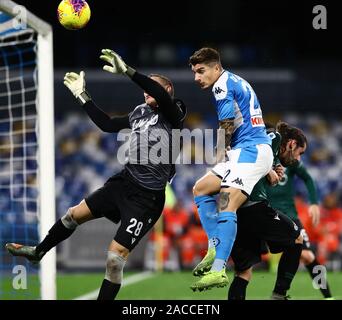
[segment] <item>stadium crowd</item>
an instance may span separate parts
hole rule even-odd
[[[275,123],[279,118],[304,130],[308,138],[308,148],[302,159],[311,174],[315,180],[320,201],[321,221],[317,227],[312,226],[307,211],[307,194],[304,182],[295,179],[296,199],[296,206],[307,231],[318,260],[332,270],[342,269],[342,182],[340,178],[342,171],[342,130],[341,121],[337,118],[324,118],[320,115],[302,116],[294,113],[285,115],[269,114],[265,116],[266,121]],[[102,185],[105,178],[118,171],[122,166],[117,159],[117,151],[120,145],[112,134],[103,134],[84,116],[72,113],[57,120],[55,133],[56,143],[56,201],[57,215],[66,211],[72,203],[76,203],[81,200],[82,195],[86,194]],[[207,164],[177,165],[177,174],[172,184],[173,201],[167,201],[164,211],[163,234],[163,256],[165,269],[174,270],[182,268],[192,268],[204,256],[207,245],[207,239],[201,227],[193,201],[192,188],[197,178],[204,174],[207,169]],[[35,186],[34,161],[27,159],[25,164],[28,186],[24,187],[19,184],[23,181],[23,173],[16,174],[13,178],[16,183],[13,190],[16,197],[25,196],[33,201],[26,201],[27,207],[22,216],[16,216],[17,222],[34,223],[34,215],[30,215],[35,209],[37,195]],[[0,175],[1,198],[0,204],[1,220],[5,231],[6,222],[13,222],[13,217],[8,199],[8,176]],[[214,116],[203,116],[194,113],[189,115],[185,127],[191,129],[215,128],[217,120]],[[185,154],[192,159],[201,147],[193,138],[190,144],[184,144]],[[25,148],[30,151],[29,143],[35,143],[35,135],[31,133],[26,137]],[[0,172],[8,171],[9,161],[0,161]],[[7,159],[10,151],[5,148],[0,148],[0,158]],[[153,247],[155,235],[151,233],[149,237],[149,248]],[[18,145],[22,142],[24,136],[16,135]],[[153,268],[147,257],[145,265],[149,268]],[[25,228],[24,232],[29,232],[30,228]],[[6,141],[0,141],[4,147]],[[22,202],[18,202],[18,206],[22,206]]]
[[[320,262],[326,264],[331,269],[342,269],[342,183],[339,178],[342,171],[342,131],[340,123],[337,119],[323,119],[319,116],[304,117],[297,114],[288,114],[283,117],[273,114],[269,114],[264,118],[273,122],[279,118],[301,128],[306,132],[309,142],[307,151],[303,157],[303,161],[315,180],[320,200],[321,210],[321,221],[317,227],[312,227],[307,211],[307,194],[305,186],[299,179],[295,182],[296,194],[296,205],[307,230],[313,247]],[[70,115],[57,124],[56,141],[57,212],[64,212],[70,204],[79,201],[81,196],[101,185],[105,177],[118,170],[122,166],[117,162],[116,153],[119,145],[112,135],[102,134],[88,121],[84,119],[80,119],[79,115]],[[192,189],[194,182],[206,171],[206,165],[193,164],[191,165],[178,165],[177,174],[172,184],[175,200],[166,205],[164,210],[163,239],[165,267],[170,269],[191,268],[204,256],[207,244],[207,240],[198,220],[196,209],[193,202]],[[205,129],[216,126],[216,118],[202,117],[197,114],[190,114],[185,126],[191,130],[197,128]],[[184,144],[185,154],[194,157],[201,145],[196,146],[196,141],[192,140],[191,145]],[[149,239],[153,241],[155,235],[151,234]]]

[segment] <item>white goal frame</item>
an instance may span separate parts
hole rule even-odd
[[[38,203],[39,235],[40,239],[46,236],[50,228],[55,222],[55,155],[54,148],[55,144],[54,139],[54,92],[53,83],[54,79],[53,72],[53,34],[51,25],[47,23],[30,12],[26,9],[25,13],[26,21],[22,21],[38,33],[37,45],[38,85],[37,99],[38,103],[37,107],[38,111],[38,161],[39,205]],[[53,247],[42,260],[40,267],[40,292],[42,300],[56,300],[56,251]],[[10,0],[0,0],[0,10],[12,16],[16,16],[19,7],[24,8]]]

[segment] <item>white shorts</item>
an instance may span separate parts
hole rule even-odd
[[[227,162],[218,163],[212,170],[212,172],[222,179],[221,184],[221,188],[233,187],[242,190],[245,194],[249,196],[257,182],[263,177],[267,175],[272,168],[273,160],[273,153],[270,145],[264,144],[259,144],[242,148],[231,150],[227,152],[228,158]]]

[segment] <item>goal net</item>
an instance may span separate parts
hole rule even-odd
[[[52,35],[50,26],[36,17],[23,7],[18,5],[11,1],[4,0],[0,1],[0,246],[0,299],[56,299],[55,276],[55,250],[50,251],[39,265],[34,265],[19,257],[13,257],[5,250],[5,243],[12,242],[29,245],[36,245],[42,237],[46,235],[55,218],[54,166],[53,104]]]

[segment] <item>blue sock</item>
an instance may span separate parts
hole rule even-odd
[[[216,231],[217,225],[217,209],[215,197],[207,195],[202,196],[197,196],[193,198],[197,206],[200,219],[202,226],[206,233],[208,237],[209,243],[209,248],[215,246]]]
[[[215,260],[213,266],[211,270],[218,271],[222,270],[225,266],[225,264],[231,253],[232,248],[236,237],[237,229],[237,217],[235,212],[220,212],[218,216],[217,223],[217,232],[216,230],[218,240],[218,244],[216,247],[216,255]]]

